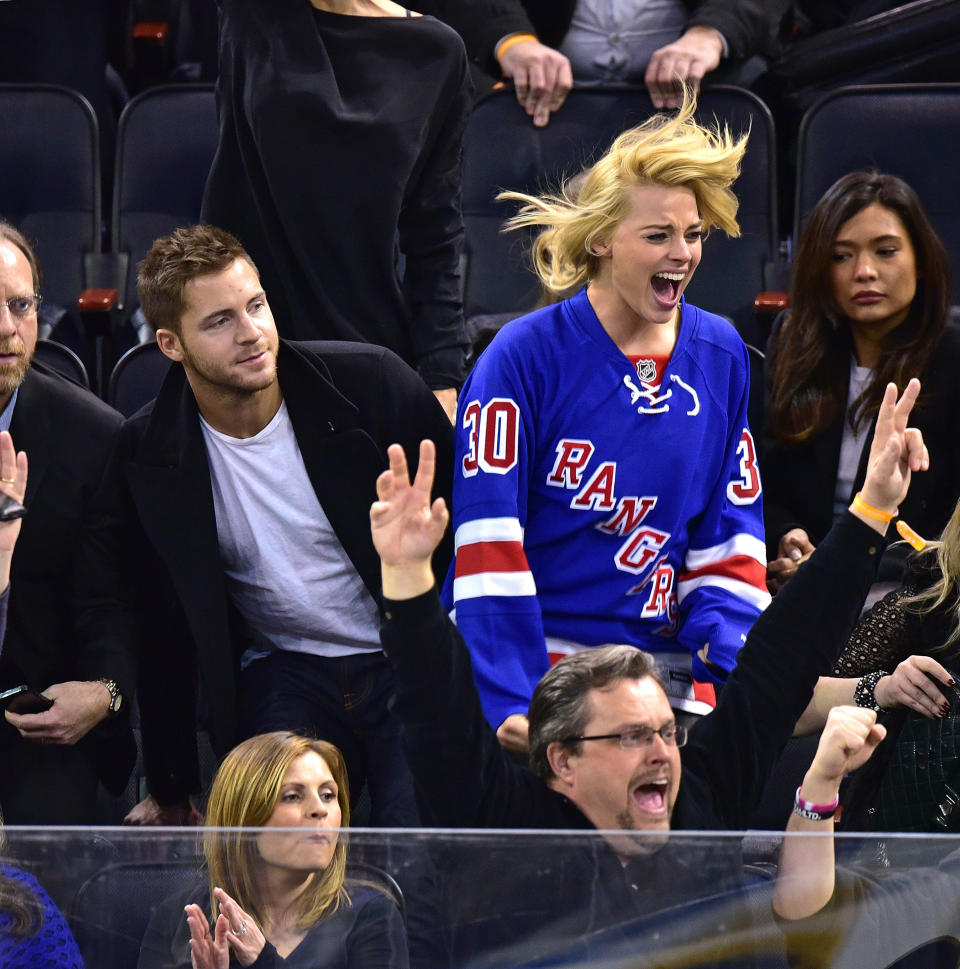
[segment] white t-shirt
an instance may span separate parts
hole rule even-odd
[[[863,445],[871,426],[869,421],[863,421],[856,434],[850,426],[848,417],[852,403],[864,391],[870,380],[873,372],[872,368],[857,366],[855,358],[851,356],[851,361],[848,398],[843,421],[843,435],[841,444],[834,499],[834,520],[840,517],[850,504],[852,491],[859,465]]]
[[[272,421],[255,436],[241,440],[218,432],[200,417],[209,462],[221,560],[232,600],[249,626],[254,638],[245,660],[276,648],[330,656],[340,656],[380,649],[378,608],[338,539],[312,488],[284,401]]]

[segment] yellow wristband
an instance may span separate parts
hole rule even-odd
[[[879,522],[886,523],[890,522],[898,514],[898,510],[891,513],[885,512],[867,503],[862,497],[861,493],[858,491],[853,500],[853,506],[868,517]]]
[[[519,43],[526,42],[538,42],[538,38],[535,35],[527,33],[512,34],[499,43],[495,51],[495,56],[499,63],[500,59],[507,50]]]

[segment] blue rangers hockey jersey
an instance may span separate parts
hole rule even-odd
[[[508,324],[485,351],[461,392],[457,422],[453,518],[456,555],[443,592],[470,650],[485,713],[494,728],[512,713],[526,713],[532,692],[554,656],[605,643],[628,643],[657,653],[673,706],[705,714],[713,703],[713,674],[703,661],[729,672],[751,624],[767,603],[760,481],[754,444],[746,418],[750,366],[745,346],[727,321],[685,303],[675,347],[658,386],[649,380],[655,370],[645,360],[633,365],[604,331],[584,292]]]

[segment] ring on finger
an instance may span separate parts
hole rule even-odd
[[[15,478],[5,477],[0,477],[0,482],[7,484],[13,484],[17,481]]]
[[[247,931],[247,924],[246,920],[242,920],[241,923],[240,928],[234,932],[235,935],[241,937],[245,935]]]

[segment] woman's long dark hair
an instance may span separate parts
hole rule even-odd
[[[823,433],[846,405],[845,393],[852,343],[851,332],[835,301],[831,280],[833,244],[842,225],[871,204],[879,204],[899,216],[913,245],[917,275],[917,292],[904,322],[889,334],[869,385],[851,405],[849,417],[852,428],[877,412],[886,384],[893,381],[901,392],[910,378],[922,375],[947,326],[951,289],[949,259],[914,190],[897,176],[860,170],[842,177],[830,187],[814,208],[802,234],[796,257],[791,312],[777,340],[768,414],[768,430],[782,443],[806,441]]]

